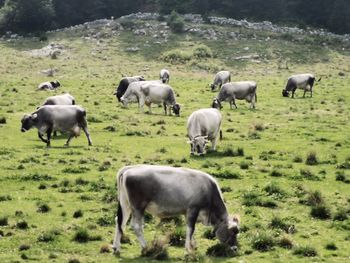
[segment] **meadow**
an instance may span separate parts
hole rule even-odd
[[[132,229],[128,227],[126,233],[130,241],[122,245],[121,257],[114,257],[110,248],[114,233],[117,201],[115,179],[118,169],[126,165],[143,163],[187,167],[201,170],[213,175],[220,184],[228,211],[241,217],[240,249],[238,255],[231,257],[215,257],[206,255],[207,249],[219,242],[211,236],[210,228],[198,224],[196,230],[197,250],[193,262],[348,262],[350,255],[350,170],[350,44],[318,37],[285,35],[226,27],[214,27],[223,34],[217,40],[203,38],[189,33],[169,35],[168,41],[156,43],[151,33],[137,35],[126,29],[113,36],[107,28],[96,29],[102,35],[98,38],[87,37],[79,31],[62,31],[47,33],[47,40],[40,41],[36,38],[23,38],[12,41],[0,40],[0,262],[19,262],[26,261],[51,262],[147,262],[153,259],[140,256],[140,248]],[[211,92],[209,86],[216,70],[231,70],[232,80],[255,80],[258,84],[258,101],[256,110],[249,110],[249,103],[237,101],[238,110],[230,110],[227,103],[223,103],[223,140],[218,143],[217,152],[211,152],[204,156],[190,156],[190,147],[186,142],[186,121],[192,111],[209,106],[216,93]],[[20,133],[20,120],[25,113],[31,113],[49,96],[69,91],[86,110],[93,146],[89,147],[84,135],[73,139],[69,147],[63,147],[67,136],[60,135],[52,140],[50,149],[38,139],[36,130]],[[124,109],[112,94],[123,75],[142,75],[149,79],[157,79],[159,70],[165,66],[171,73],[170,84],[176,92],[178,101],[182,107],[180,117],[164,116],[162,108],[154,107],[153,114],[139,113],[136,103]],[[184,225],[177,221],[163,222],[148,216],[145,225],[145,236],[149,243],[155,238],[172,237],[177,241],[168,246],[168,263],[189,260],[184,255],[183,235]],[[314,98],[302,98],[302,91],[298,90],[296,99],[282,97],[281,92],[290,74],[310,72],[323,79],[314,87]],[[64,45],[64,52],[56,58],[31,56],[30,50],[43,48],[52,42]],[[56,91],[35,91],[38,83],[57,78],[63,86]],[[251,54],[259,54],[258,61],[236,60],[232,58]],[[48,68],[56,69],[54,77],[47,77],[39,72]],[[236,39],[227,38],[226,32],[235,32],[240,36]],[[138,52],[126,51],[129,46],[138,46]],[[159,25],[157,21],[147,22]]]

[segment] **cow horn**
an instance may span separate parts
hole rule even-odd
[[[32,119],[34,120],[38,117],[37,113],[33,113],[35,114],[32,114]]]

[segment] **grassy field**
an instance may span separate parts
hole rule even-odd
[[[151,35],[136,36],[130,31],[123,31],[117,36],[105,36],[98,40],[84,38],[79,34],[68,32],[49,33],[47,41],[41,42],[33,38],[0,42],[0,120],[0,128],[0,262],[19,262],[24,260],[46,262],[145,262],[152,260],[140,256],[140,247],[132,230],[128,227],[127,234],[132,242],[123,245],[121,256],[117,259],[109,249],[114,233],[114,219],[116,212],[115,176],[118,169],[125,165],[143,163],[190,167],[214,174],[222,188],[225,201],[230,213],[241,215],[240,251],[234,258],[207,257],[205,251],[219,241],[203,237],[210,229],[198,224],[195,235],[197,243],[196,261],[202,262],[348,262],[350,255],[350,171],[350,59],[349,44],[307,36],[297,38],[289,36],[224,27],[217,30],[237,32],[242,36],[235,40],[223,37],[216,40],[207,40],[190,34],[170,35],[168,43],[153,44]],[[186,141],[186,119],[196,109],[209,107],[214,94],[208,86],[215,70],[226,69],[232,71],[232,80],[255,80],[258,84],[258,101],[256,110],[249,110],[247,103],[238,100],[238,110],[230,110],[227,103],[222,110],[224,139],[218,143],[218,150],[202,157],[190,156],[190,148]],[[49,149],[37,137],[36,130],[20,133],[20,121],[24,113],[33,112],[47,96],[69,91],[87,111],[93,146],[88,147],[85,135],[72,140],[69,148],[63,147],[66,139],[64,135],[54,138]],[[181,117],[164,116],[161,108],[154,107],[152,115],[139,113],[135,103],[127,109],[122,108],[112,94],[122,75],[143,75],[148,79],[157,79],[159,70],[166,66],[172,74],[170,84],[177,92],[177,100],[182,106]],[[313,98],[302,98],[302,91],[297,92],[296,99],[282,98],[281,91],[289,74],[311,72],[323,80],[315,85]],[[148,218],[145,228],[145,236],[149,242],[154,238],[183,232],[184,226]],[[38,72],[51,67],[58,70],[53,78],[61,80],[62,86],[57,92],[36,91],[37,84],[50,79]],[[46,46],[51,42],[62,43],[65,52],[56,59],[31,56],[28,51]],[[168,246],[169,261],[176,262],[184,260],[184,246]],[[195,57],[192,51],[204,44],[211,53],[209,58]],[[249,54],[259,54],[259,61],[237,61],[231,58]],[[186,59],[182,62],[171,63],[163,60],[169,52]],[[129,45],[139,47],[140,51],[132,53],[124,51]],[[288,69],[278,66],[288,60]]]

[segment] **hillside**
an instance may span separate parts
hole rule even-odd
[[[347,262],[349,258],[350,202],[349,198],[350,166],[350,90],[350,42],[347,36],[339,36],[320,31],[315,32],[277,27],[271,24],[229,23],[203,23],[192,16],[186,18],[184,34],[173,34],[164,21],[158,21],[148,14],[138,14],[114,20],[100,20],[73,27],[47,32],[47,40],[9,35],[0,40],[0,122],[0,185],[0,262],[16,262],[27,259],[42,262],[144,262],[148,260],[140,256],[140,247],[132,229],[128,227],[126,232],[132,244],[124,244],[120,259],[107,252],[114,236],[116,207],[115,177],[118,170],[125,165],[143,163],[190,167],[213,174],[219,182],[229,212],[241,216],[240,251],[235,258],[206,257],[206,250],[219,241],[202,237],[210,228],[198,224],[195,235],[197,243],[197,262]],[[218,151],[209,153],[205,157],[190,156],[190,148],[187,142],[186,120],[193,110],[209,107],[216,94],[211,92],[209,87],[215,72],[222,69],[231,70],[232,80],[255,80],[258,84],[257,110],[249,110],[247,102],[237,101],[238,110],[230,110],[227,102],[222,105],[224,139],[218,143]],[[85,136],[74,138],[69,148],[63,147],[67,136],[61,135],[53,139],[49,149],[37,137],[37,130],[20,133],[20,120],[24,114],[32,112],[49,96],[69,91],[86,110],[93,146],[88,147]],[[124,109],[112,94],[123,75],[143,75],[147,79],[158,79],[159,70],[165,66],[171,73],[170,85],[174,88],[182,108],[180,117],[164,116],[162,109],[154,106],[153,114],[139,113],[135,103]],[[315,85],[313,98],[302,98],[302,91],[298,91],[295,99],[281,97],[281,92],[290,74],[310,72],[323,79]],[[184,231],[185,227],[173,222],[160,223],[158,219],[147,217],[145,235],[147,240]],[[36,91],[38,83],[57,78],[63,85],[57,92]],[[184,246],[168,246],[169,261],[176,262],[184,260]],[[52,77],[45,75],[50,70]]]

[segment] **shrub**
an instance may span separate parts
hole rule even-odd
[[[2,116],[0,118],[0,124],[6,124],[6,118]]]
[[[245,162],[242,161],[239,165],[242,170],[250,169],[249,168],[249,163]]]
[[[103,244],[105,245],[102,245],[100,249],[100,253],[109,253],[110,251],[109,245],[107,244]]]
[[[85,243],[89,241],[90,240],[90,236],[87,230],[88,229],[82,228],[78,228],[80,229],[77,229],[74,235],[73,240],[80,243]]]
[[[54,241],[55,237],[55,232],[53,231],[49,231],[47,232],[41,233],[38,238],[37,240],[40,242],[49,242]]]
[[[319,163],[317,157],[316,152],[309,152],[307,155],[305,163],[308,165],[317,165]]]
[[[4,217],[0,217],[0,226],[4,226],[8,225],[8,217],[6,216],[2,216]]]
[[[193,50],[193,53],[194,57],[199,58],[209,58],[213,57],[213,54],[210,48],[207,46],[203,44],[201,44]]]
[[[291,249],[294,245],[292,240],[287,236],[286,235],[284,236],[280,239],[278,241],[278,245],[283,248],[287,249]]]
[[[334,221],[344,221],[348,219],[347,211],[346,210],[341,208],[341,209],[338,210],[335,214],[333,218]]]
[[[168,259],[168,255],[166,241],[157,238],[153,240],[150,245],[149,245],[144,249],[142,251],[142,256],[157,260],[166,260]]]
[[[324,204],[324,199],[320,191],[317,190],[313,192],[309,192],[306,202],[307,204],[311,206],[315,206]]]
[[[43,203],[44,204],[38,204],[38,207],[37,212],[44,213],[46,213],[50,211],[51,209],[47,204]]]
[[[30,245],[25,244],[21,244],[19,247],[19,251],[29,250],[30,249]]]
[[[176,246],[180,247],[184,246],[186,237],[186,235],[185,231],[183,227],[177,227],[174,232],[172,232],[169,236],[169,244],[172,246]]]
[[[316,205],[318,206],[313,206],[311,209],[311,216],[315,218],[322,219],[324,220],[327,219],[331,218],[331,212],[329,208],[324,205]]]
[[[83,212],[80,208],[79,210],[76,210],[73,214],[73,218],[79,218],[83,216]]]
[[[175,33],[182,33],[184,29],[184,21],[182,17],[175,11],[172,11],[168,19],[167,23],[171,30]]]
[[[220,170],[216,172],[213,172],[211,173],[214,177],[224,179],[240,179],[241,177],[241,175],[239,173],[227,170]]]
[[[293,162],[298,163],[302,163],[303,161],[302,157],[298,156],[296,156],[293,158]]]
[[[217,244],[212,246],[207,249],[206,254],[206,255],[214,257],[233,257],[237,255],[237,252],[231,249],[229,245],[221,243],[219,243]]]
[[[173,49],[175,50],[171,50],[164,53],[163,54],[161,58],[166,62],[168,62],[174,64],[183,64],[190,60],[191,60],[192,56],[190,53],[177,49]]]
[[[333,242],[326,244],[325,248],[328,250],[337,250],[338,249],[335,243]]]
[[[277,177],[282,177],[283,175],[284,174],[280,171],[275,169],[273,169],[270,174],[270,176]]]
[[[318,253],[317,252],[315,248],[309,246],[305,246],[303,247],[298,247],[294,250],[293,254],[307,257],[313,257],[317,256]]]
[[[28,223],[24,220],[20,220],[22,221],[18,221],[16,225],[17,228],[22,229],[28,229]]]
[[[286,196],[287,194],[280,186],[273,182],[264,187],[264,191],[269,195],[272,195],[279,199],[280,199]]]
[[[259,232],[253,237],[252,242],[252,246],[255,250],[262,251],[262,252],[271,250],[274,247],[275,243],[274,239],[268,234],[264,232]]]

